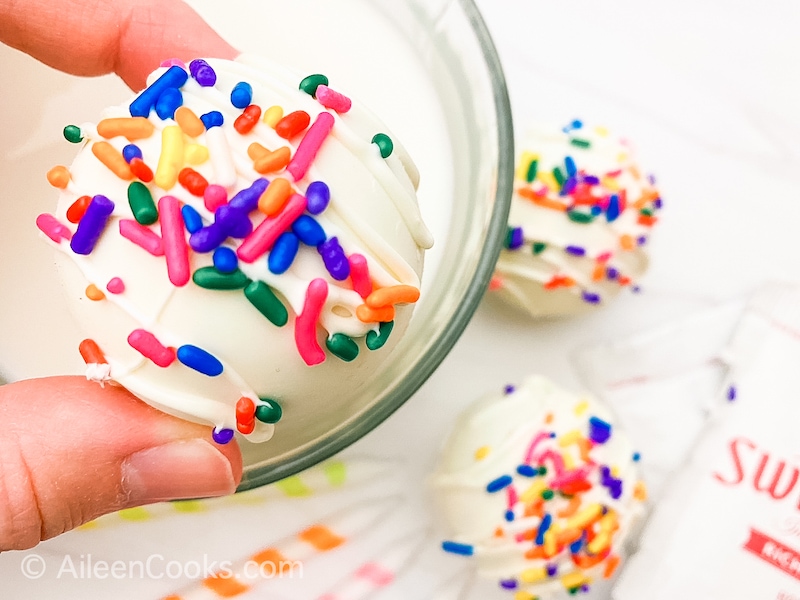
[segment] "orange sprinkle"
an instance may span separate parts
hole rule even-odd
[[[254,161],[254,168],[258,173],[262,174],[279,171],[287,166],[291,159],[291,152],[289,148],[284,146],[261,156],[261,157]]]
[[[578,529],[569,529],[559,532],[556,536],[556,542],[559,546],[563,546],[571,544],[578,540],[582,538],[582,531]]]
[[[635,209],[639,210],[646,207],[649,202],[656,200],[659,197],[659,193],[655,189],[644,190],[641,197],[632,205]]]
[[[648,494],[646,484],[642,481],[638,481],[635,485],[633,494],[634,498],[640,501],[644,501],[648,499]]]
[[[638,223],[644,226],[651,227],[657,223],[658,219],[656,216],[642,215],[640,214],[638,218]]]
[[[561,510],[557,513],[560,518],[565,518],[570,517],[575,514],[580,507],[581,503],[581,498],[576,496],[571,499],[568,506]]]
[[[284,556],[278,549],[272,548],[268,548],[261,551],[251,557],[252,561],[260,565],[272,565],[272,570],[269,572],[282,572],[292,567]]]
[[[546,415],[544,420],[545,424],[550,424],[552,423],[554,419],[554,415],[552,412],[548,412]]]
[[[551,280],[544,284],[542,288],[550,290],[556,289],[562,287],[571,287],[575,285],[574,279],[570,277],[561,275],[554,275]]]
[[[185,134],[190,137],[195,138],[205,131],[205,126],[198,116],[189,108],[185,106],[181,106],[176,111],[174,117],[178,125]]]
[[[608,557],[603,574],[603,578],[607,579],[611,578],[619,565],[621,561],[620,557],[616,555],[612,555]]]
[[[217,574],[207,577],[202,581],[202,585],[209,589],[222,598],[229,598],[237,596],[247,592],[250,588],[237,580],[233,575],[226,572],[225,574]]]
[[[94,142],[91,149],[96,158],[121,179],[128,181],[133,179],[133,174],[128,164],[121,153],[109,143],[104,141]]]
[[[373,291],[365,300],[366,304],[372,308],[381,308],[395,304],[410,303],[414,303],[419,299],[420,293],[419,289],[408,285],[398,285],[384,288]]]
[[[328,528],[321,525],[314,525],[305,530],[298,535],[299,539],[308,543],[318,550],[324,552],[335,548],[345,543],[346,539],[337,535]]]
[[[165,597],[161,600],[182,600],[182,598],[180,596],[176,595],[171,595],[166,597]]]
[[[504,531],[501,527],[497,527],[494,533],[494,536],[498,538],[502,538],[504,535]]]
[[[590,458],[589,453],[592,447],[591,442],[586,438],[580,438],[577,443],[579,450],[581,459],[585,462],[591,462]]]
[[[592,276],[592,281],[601,281],[605,274],[605,266],[601,263],[596,265],[593,271]]]
[[[134,141],[140,139],[145,139],[151,136],[155,130],[155,126],[146,117],[123,117],[121,118],[110,118],[101,120],[97,125],[97,131],[99,135],[107,139],[119,136],[124,136],[130,141]]]
[[[48,171],[46,176],[49,183],[54,187],[60,189],[64,189],[68,186],[71,176],[67,167],[59,165],[54,167]]]
[[[544,516],[544,500],[538,500],[538,501],[527,506],[524,512],[525,517],[535,516],[540,518]]]
[[[84,339],[79,345],[79,351],[86,364],[107,364],[107,361],[103,353],[95,341],[91,339]]]
[[[87,195],[79,197],[74,203],[72,203],[65,213],[68,221],[74,224],[78,223],[83,216],[91,201],[91,197]]]
[[[395,310],[393,306],[389,306],[376,309],[371,308],[364,303],[356,308],[356,315],[359,320],[365,323],[384,322],[393,321],[395,316]]]
[[[625,250],[633,250],[636,246],[635,239],[630,234],[625,234],[620,237],[620,246]]]
[[[625,286],[631,283],[631,278],[626,276],[620,276],[617,281],[618,281],[619,285],[624,286]]]
[[[294,192],[290,182],[287,179],[279,177],[272,180],[258,201],[258,209],[267,216],[271,216],[280,212]]]
[[[546,208],[563,212],[567,211],[568,207],[562,203],[537,194],[530,188],[521,188],[517,191],[519,195],[532,201],[536,204]]]
[[[91,284],[86,288],[85,293],[88,298],[93,301],[99,301],[105,299],[105,294],[98,288],[93,284]]]
[[[529,550],[524,554],[525,558],[530,560],[539,559],[545,559],[545,554],[543,546],[538,546]]]
[[[574,564],[582,569],[588,569],[602,562],[606,557],[605,552],[600,554],[591,556],[583,555],[573,555],[572,558]]]

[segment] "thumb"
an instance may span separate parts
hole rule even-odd
[[[24,381],[0,387],[0,421],[3,425],[0,436],[0,550],[26,549],[104,514],[121,509],[164,500],[225,495],[234,492],[243,472],[241,454],[235,443],[221,446],[212,442],[210,428],[186,422],[151,408],[120,387],[108,386],[104,388],[78,377],[56,377]]]

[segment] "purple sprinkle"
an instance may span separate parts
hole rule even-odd
[[[654,175],[653,174],[649,174],[648,176],[648,180],[651,185],[655,185],[656,183],[656,179]]]
[[[622,479],[612,479],[608,487],[611,497],[616,500],[620,498],[622,494]]]
[[[640,246],[645,245],[647,241],[647,237],[643,235],[644,236],[639,236],[637,239],[637,244]]]
[[[219,226],[226,237],[228,236],[241,239],[252,233],[253,225],[245,211],[236,208],[229,203],[221,206],[217,208],[214,214],[215,218],[215,224]]]
[[[514,385],[509,384],[504,387],[504,395],[508,395],[514,392],[516,388],[515,387]]]
[[[600,481],[601,485],[605,486],[609,485],[611,479],[610,472],[610,468],[603,464],[600,468]]]
[[[590,589],[589,585],[587,584],[583,584],[580,588],[581,592],[586,593],[588,593]]]
[[[737,390],[735,386],[731,385],[728,389],[727,394],[727,399],[730,403],[731,402],[735,401],[737,397]]]
[[[509,231],[508,248],[511,250],[515,250],[521,247],[524,243],[524,238],[523,231],[521,227],[514,227]]]
[[[585,302],[592,304],[599,304],[601,301],[599,294],[594,293],[584,290],[582,293],[582,297]]]
[[[573,245],[565,246],[565,251],[569,254],[580,257],[585,256],[586,250],[582,247]]]
[[[611,431],[612,429],[611,424],[593,415],[589,420],[589,438],[596,443],[603,444],[611,437]]]
[[[663,207],[663,203],[662,199],[659,197],[653,201],[653,205],[655,209],[659,209],[659,210]]]
[[[87,255],[92,252],[104,230],[115,207],[114,202],[102,195],[94,195],[78,225],[77,229],[70,242],[70,247],[75,254]]]
[[[215,250],[225,240],[226,236],[222,228],[216,223],[202,228],[190,236],[189,243],[192,249],[199,253],[206,253]]]
[[[200,86],[205,87],[212,87],[216,82],[217,77],[213,68],[205,61],[201,59],[192,60],[189,66],[191,76],[197,81]]]
[[[310,183],[306,190],[307,210],[310,214],[315,215],[319,214],[325,210],[330,200],[330,191],[328,186],[324,182],[318,181]]]
[[[610,266],[606,268],[606,277],[610,280],[616,280],[619,276],[619,271],[615,268]]]
[[[509,579],[507,580],[500,580],[500,587],[507,590],[513,590],[517,589],[518,585],[517,581],[513,579]]]
[[[632,287],[631,290],[633,293],[637,293],[637,294],[641,292],[641,287],[637,285]]]
[[[513,482],[513,478],[509,475],[503,475],[492,481],[486,486],[486,491],[489,493],[495,493],[500,491],[511,485]]]
[[[225,428],[220,429],[214,428],[212,432],[212,437],[214,441],[218,444],[223,445],[227,444],[233,439],[234,435],[234,430]]]
[[[600,179],[598,177],[591,175],[585,175],[582,177],[582,181],[587,184],[592,185],[597,185],[600,183]]]
[[[565,182],[560,193],[561,196],[565,196],[571,194],[574,190],[577,184],[577,180],[574,176],[570,176]]]
[[[251,186],[240,191],[232,197],[228,204],[233,208],[239,209],[246,213],[250,213],[258,208],[258,200],[267,188],[269,181],[264,178],[259,178],[254,181]]]
[[[558,570],[558,566],[554,564],[547,564],[546,566],[546,570],[547,574],[549,577],[553,577],[557,574]]]
[[[333,278],[338,281],[343,281],[350,275],[350,266],[344,251],[338,241],[337,237],[334,236],[317,247],[318,251],[322,257],[324,265]]]

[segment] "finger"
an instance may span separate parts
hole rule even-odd
[[[143,89],[147,75],[167,59],[177,58],[187,61],[199,57],[233,58],[239,53],[224,40],[195,12],[181,0],[136,0],[132,1],[64,0],[57,2],[50,0],[0,0],[0,41],[25,52],[54,68],[77,75],[90,76],[115,72],[134,90]]]
[[[26,549],[108,512],[158,501],[224,495],[234,492],[242,474],[242,459],[237,444],[217,445],[212,441],[210,429],[169,416],[144,404],[122,388],[108,385],[104,388],[78,377],[57,377],[25,381],[0,387],[0,513],[0,550]]]

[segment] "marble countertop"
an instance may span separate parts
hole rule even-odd
[[[537,371],[575,389],[582,385],[570,357],[581,347],[634,333],[728,299],[742,296],[770,279],[800,280],[800,130],[799,5],[776,0],[764,3],[677,0],[666,4],[628,0],[551,2],[512,0],[478,0],[505,67],[517,130],[534,121],[566,123],[576,118],[605,127],[632,140],[644,168],[656,174],[666,209],[650,246],[652,263],[639,295],[623,294],[608,308],[573,319],[535,323],[506,311],[490,299],[484,302],[449,357],[415,396],[390,419],[347,451],[346,456],[368,455],[400,460],[396,478],[386,487],[407,495],[401,518],[406,527],[427,527],[431,514],[425,481],[455,415],[475,398]],[[158,523],[139,524],[140,529],[72,533],[41,545],[41,553],[47,556],[101,554],[115,544],[126,547],[124,557],[150,552],[238,557],[236,540],[267,541],[265,533],[216,512],[205,521],[193,514],[181,526],[185,540],[165,540]],[[174,590],[175,582],[146,580],[125,583],[68,578],[31,581],[18,574],[22,554],[0,555],[0,572],[9,598],[156,598]],[[394,600],[428,597],[434,586],[451,576],[459,580],[463,562],[426,550],[410,572],[376,598]],[[322,510],[327,500],[311,498],[305,504],[277,503],[264,510],[262,526],[287,533],[291,522]],[[24,93],[10,98],[4,92],[5,120],[24,106]],[[492,587],[475,589],[470,600],[508,597]],[[19,166],[7,160],[0,179]]]

